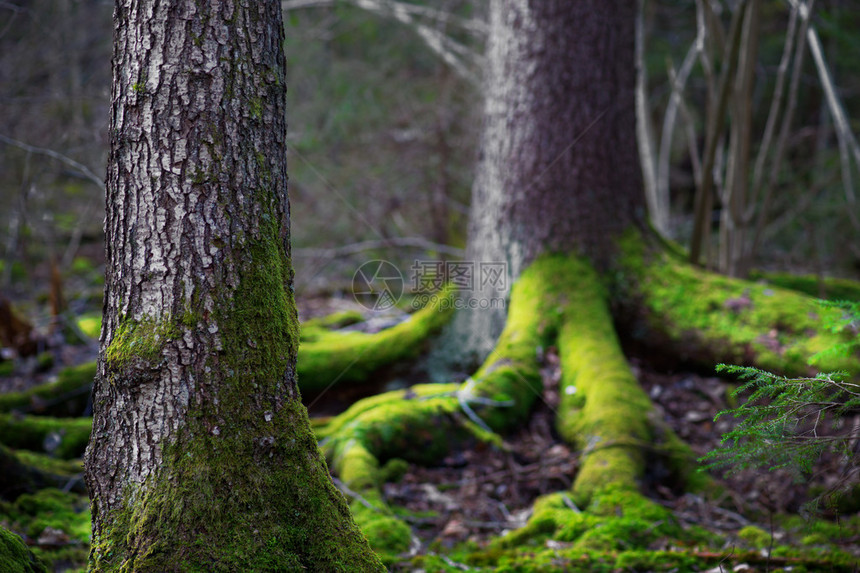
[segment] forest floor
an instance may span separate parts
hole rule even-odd
[[[554,427],[554,411],[558,403],[559,366],[554,348],[545,352],[544,391],[528,425],[513,435],[505,436],[507,449],[483,446],[451,452],[437,467],[410,466],[399,481],[385,484],[383,492],[389,505],[395,508],[410,524],[421,547],[415,546],[415,554],[443,554],[457,546],[483,547],[503,533],[525,525],[536,497],[569,488],[578,468],[578,455],[559,439]],[[815,474],[799,480],[792,470],[745,470],[725,477],[720,470],[708,472],[716,485],[708,495],[680,492],[661,475],[649,475],[644,490],[648,497],[670,509],[682,524],[698,526],[714,533],[714,538],[726,540],[721,550],[728,556],[737,548],[756,549],[765,557],[773,544],[796,546],[809,544],[813,532],[802,527],[782,527],[784,516],[803,514],[814,493],[826,490],[842,475],[848,464],[839,455],[826,454],[816,466]],[[732,381],[680,368],[668,372],[664,363],[659,371],[647,357],[632,355],[631,366],[663,418],[699,457],[720,446],[720,437],[736,422],[729,415],[714,421],[716,414],[734,404],[730,395],[735,386]],[[20,362],[14,371],[0,377],[0,392],[19,390],[49,380],[59,368],[95,359],[96,344],[82,345],[62,345],[52,349],[54,358],[51,366],[35,360]],[[300,299],[300,315],[305,319],[350,307],[352,303],[340,299]],[[839,535],[828,535],[828,543],[856,556],[860,571],[860,532],[853,528],[839,529],[839,519],[834,520]],[[349,401],[336,389],[314,400],[310,415],[332,415]],[[755,543],[737,537],[737,532],[751,525],[766,533],[769,539]],[[399,319],[397,315],[381,320],[371,320],[357,327],[372,331]],[[404,561],[395,570],[415,570]],[[38,547],[40,540],[30,538],[27,542]],[[860,426],[860,415],[850,422]],[[835,519],[825,511],[818,516]]]
[[[389,505],[406,510],[403,515],[421,544],[414,552],[443,554],[458,546],[485,547],[501,535],[525,525],[537,497],[570,488],[578,468],[578,455],[560,439],[554,427],[555,411],[559,402],[558,385],[561,375],[557,353],[553,347],[546,352],[543,373],[544,392],[526,427],[505,438],[507,451],[481,444],[465,450],[454,450],[435,468],[410,464],[402,479],[384,485],[383,492]],[[816,541],[814,517],[831,521],[837,534],[827,537],[831,548],[838,548],[857,557],[856,571],[860,571],[860,529],[843,525],[840,516],[815,503],[816,496],[831,489],[853,466],[844,456],[825,451],[811,475],[802,475],[790,468],[776,470],[750,469],[728,473],[722,469],[703,469],[714,482],[707,495],[680,491],[660,475],[649,475],[643,491],[648,497],[672,511],[681,524],[698,526],[714,533],[714,539],[725,539],[722,549],[727,557],[737,549],[756,549],[766,560],[773,545],[794,546],[808,545]],[[664,420],[689,445],[697,459],[721,446],[721,437],[738,423],[730,414],[716,419],[718,413],[738,405],[731,395],[738,383],[730,379],[717,377],[659,359],[636,355],[636,349],[626,348],[632,369]],[[341,299],[312,300],[300,301],[300,312],[304,319],[354,307]],[[743,529],[768,533],[767,539],[740,538],[736,534]],[[330,414],[324,397],[311,409]],[[352,327],[373,332],[377,326],[370,322]],[[397,570],[412,571],[411,562],[404,561]],[[860,413],[849,422],[860,428]],[[785,520],[789,516],[801,515],[803,519]],[[717,566],[713,572],[733,570]],[[735,571],[757,571],[750,566]],[[456,570],[466,566],[451,562]],[[670,548],[655,546],[654,551]],[[767,564],[761,570],[772,570]]]

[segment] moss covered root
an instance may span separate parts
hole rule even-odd
[[[374,334],[352,331],[338,331],[329,329],[355,320],[354,314],[342,314],[323,319],[318,319],[302,325],[302,337],[297,362],[298,379],[301,390],[306,395],[323,391],[336,383],[344,384],[365,382],[382,369],[399,361],[417,356],[422,350],[425,342],[431,334],[438,332],[451,318],[453,311],[451,300],[454,291],[445,291],[430,305],[412,315],[408,320],[393,327]]]
[[[96,362],[89,362],[77,366],[66,368],[60,371],[56,380],[33,387],[25,391],[0,394],[0,412],[18,411],[23,412],[33,412],[57,416],[74,416],[79,415],[83,412],[87,402],[96,370]]]
[[[47,569],[24,544],[20,537],[0,526],[0,569],[6,573],[46,573]]]
[[[823,307],[818,299],[770,284],[740,280],[714,274],[692,266],[666,251],[647,250],[637,237],[628,237],[622,244],[623,254],[620,269],[614,277],[619,291],[619,301],[628,313],[639,317],[630,328],[630,335],[641,343],[662,348],[673,348],[679,358],[709,367],[718,362],[756,366],[763,369],[788,375],[808,375],[816,371],[837,371],[860,372],[860,355],[856,351],[848,356],[831,356],[812,365],[808,361],[817,353],[856,338],[857,334],[849,328],[834,332],[828,325],[837,322],[841,313],[840,309]]]
[[[661,459],[677,480],[684,481],[694,460],[691,452],[656,415],[648,397],[639,385],[624,356],[614,329],[605,291],[596,273],[586,264],[576,259],[561,262],[558,274],[564,273],[569,282],[558,343],[562,375],[560,386],[561,403],[557,419],[559,434],[581,452],[581,466],[573,486],[573,493],[576,504],[589,505],[594,492],[607,486],[624,487],[631,491],[639,491],[648,456]]]
[[[330,463],[345,485],[360,496],[351,504],[357,520],[374,548],[390,558],[409,549],[408,528],[403,524],[393,526],[397,521],[382,500],[380,464],[396,457],[420,463],[432,463],[456,446],[479,440],[502,446],[502,441],[497,432],[506,431],[525,421],[534,402],[541,393],[539,354],[553,330],[552,296],[545,296],[541,278],[527,274],[514,287],[508,324],[489,359],[473,377],[461,384],[420,385],[364,399],[330,422],[320,433]],[[389,535],[378,535],[387,527],[397,527],[396,544]],[[361,500],[370,500],[371,510]]]
[[[83,456],[89,439],[93,419],[84,417],[76,418],[55,418],[43,416],[24,416],[16,414],[0,414],[0,442],[12,448],[29,450],[37,452],[48,452],[57,457],[64,459],[79,458]]]
[[[3,520],[2,525],[36,543],[33,552],[40,561],[48,565],[52,569],[64,569],[70,566],[82,567],[86,563],[90,539],[90,513],[88,507],[88,501],[85,495],[66,492],[52,488],[46,488],[35,493],[21,495],[13,502],[0,502],[0,512]],[[15,571],[0,566],[0,571]]]
[[[600,281],[589,265],[575,258],[555,256],[541,258],[522,274],[512,290],[506,326],[490,356],[472,378],[461,384],[423,385],[362,400],[320,430],[329,459],[346,486],[374,505],[372,513],[362,509],[360,499],[352,504],[373,546],[380,547],[370,532],[380,515],[392,519],[380,496],[380,464],[394,457],[425,464],[435,462],[454,446],[473,440],[482,440],[504,448],[499,434],[522,425],[543,389],[540,373],[542,351],[557,340],[565,371],[563,400],[559,423],[563,436],[582,450],[583,466],[572,493],[579,504],[589,505],[597,490],[620,487],[635,499],[647,458],[643,448],[666,447],[664,453],[679,469],[687,462],[687,451],[669,431],[656,423],[647,397],[638,386],[618,346]],[[405,541],[398,548],[401,552],[408,548]]]

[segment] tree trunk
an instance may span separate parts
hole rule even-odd
[[[645,347],[658,342],[682,359],[738,362],[797,372],[813,351],[846,342],[853,332],[835,333],[824,326],[837,315],[796,294],[710,274],[686,263],[646,227],[635,133],[635,87],[634,44],[635,1],[494,0],[491,4],[488,91],[482,156],[474,191],[467,263],[474,264],[473,292],[461,290],[462,295],[482,298],[459,306],[454,319],[454,336],[444,336],[438,358],[467,349],[486,360],[462,383],[419,385],[360,400],[319,430],[332,466],[352,493],[355,515],[375,546],[389,554],[408,550],[409,534],[378,535],[393,530],[396,513],[387,506],[381,485],[393,457],[421,463],[439,461],[449,450],[477,441],[505,448],[501,435],[523,425],[540,397],[553,401],[557,433],[577,450],[578,469],[570,489],[540,498],[527,525],[491,547],[528,544],[522,558],[532,566],[555,559],[535,557],[549,536],[580,556],[588,550],[624,550],[683,545],[695,542],[668,510],[641,494],[651,486],[682,491],[696,483],[694,454],[671,430],[640,385],[624,354],[614,323],[621,323],[627,338]],[[544,387],[546,348],[556,350],[561,371],[557,391]],[[507,280],[481,283],[480,264],[505,263]],[[827,364],[852,372],[860,371],[860,360],[854,357]],[[505,308],[481,303],[509,292]]]
[[[508,290],[525,267],[543,253],[572,253],[583,255],[604,270],[613,258],[613,240],[629,227],[642,223],[645,211],[635,133],[635,0],[542,1],[506,0],[491,3],[484,133],[480,160],[473,190],[467,261],[506,263]],[[460,312],[454,328],[462,338],[456,344],[483,359],[504,326],[504,308]],[[498,295],[495,284],[476,293],[481,300]]]
[[[192,571],[286,570],[301,569],[334,571],[383,569],[352,521],[343,498],[331,482],[299,398],[294,371],[298,332],[289,255],[289,213],[285,156],[285,70],[280,2],[269,1],[238,4],[216,0],[174,3],[120,1],[116,3],[110,152],[107,182],[107,274],[100,357],[94,389],[94,424],[86,461],[87,484],[92,500],[93,536],[91,570]]]

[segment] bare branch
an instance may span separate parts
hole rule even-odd
[[[820,42],[815,28],[810,25],[807,32],[810,51],[813,57],[832,117],[837,128],[836,132],[838,137],[844,187],[847,201],[849,205],[848,214],[855,229],[860,229],[860,223],[856,211],[857,202],[852,182],[850,155],[853,155],[855,161],[860,168],[860,147],[852,132],[843,107],[839,99],[829,71],[823,57]],[[801,15],[808,19],[808,10],[804,13],[805,5],[801,4]]]
[[[680,72],[676,74],[673,65],[669,62],[669,72],[672,89],[672,93],[665,112],[657,162],[656,185],[655,193],[659,211],[665,212],[668,217],[669,205],[669,169],[673,136],[675,127],[678,109],[686,82],[691,72],[697,56],[701,52],[704,41],[704,28],[699,26],[697,37],[689,49],[681,66]]]
[[[768,182],[764,188],[762,201],[757,219],[751,247],[751,255],[757,251],[765,229],[765,225],[785,150],[791,124],[796,106],[799,82],[801,76],[804,50],[806,41],[806,32],[809,26],[809,12],[814,0],[797,9],[801,19],[800,34],[795,51],[791,82],[786,108],[771,164]],[[793,7],[796,3],[791,0]]]
[[[690,261],[694,264],[698,264],[704,245],[706,256],[705,264],[708,262],[707,250],[709,246],[708,238],[711,212],[713,204],[714,170],[718,144],[722,134],[723,120],[728,102],[730,89],[741,43],[741,33],[745,17],[747,0],[740,0],[733,15],[728,42],[724,48],[723,67],[721,71],[716,101],[708,116],[706,136],[705,152],[703,156],[703,169],[702,186],[696,196],[695,207],[694,226],[690,249]]]
[[[17,147],[25,151],[50,157],[72,168],[85,178],[90,181],[103,190],[106,188],[103,179],[97,176],[87,167],[63,154],[53,150],[45,148],[36,147],[8,137],[0,134],[0,142]]]
[[[474,85],[480,85],[480,79],[477,72],[473,72],[470,68],[479,68],[482,57],[469,48],[456,41],[449,36],[418,21],[415,17],[424,17],[432,20],[459,25],[462,29],[482,37],[486,34],[486,26],[476,20],[467,20],[450,15],[444,11],[393,0],[342,0],[362,9],[394,19],[412,28],[430,49],[440,57],[460,76]],[[324,7],[336,4],[340,0],[282,0],[282,9],[286,11],[302,8]]]
[[[666,234],[668,230],[668,204],[659,204],[657,193],[655,146],[653,136],[653,128],[648,107],[647,88],[647,73],[644,58],[644,0],[639,0],[637,13],[635,46],[637,73],[635,101],[636,101],[636,128],[645,195],[651,219],[656,229],[661,233]]]
[[[758,202],[761,192],[765,160],[770,151],[771,143],[782,103],[783,91],[797,30],[797,23],[798,9],[793,6],[790,15],[783,52],[779,65],[776,81],[764,133],[762,139],[754,168],[752,189],[754,199],[750,202],[751,210],[746,215],[748,222],[752,217],[752,210]]]

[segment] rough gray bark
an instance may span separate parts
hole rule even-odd
[[[607,267],[612,255],[614,237],[646,217],[635,131],[635,0],[592,0],[572,2],[561,0],[499,0],[492,2],[488,54],[489,71],[486,85],[485,122],[481,157],[473,190],[467,261],[505,261],[508,273],[508,288],[528,263],[545,252],[579,253],[588,257],[601,269]],[[479,310],[459,312],[456,321],[457,347],[472,352],[480,360],[491,348],[504,323],[504,310]],[[477,292],[477,299],[493,296],[492,292]],[[549,53],[566,55],[562,57],[545,57]]]
[[[94,389],[94,424],[85,467],[93,514],[92,570],[268,570],[277,569],[344,570],[356,563],[370,571],[382,568],[349,516],[344,499],[332,484],[301,404],[295,376],[297,325],[289,257],[289,215],[285,153],[285,66],[280,2],[272,0],[244,3],[220,0],[170,2],[120,0],[115,7],[115,43],[106,218],[107,270],[101,353]]]

